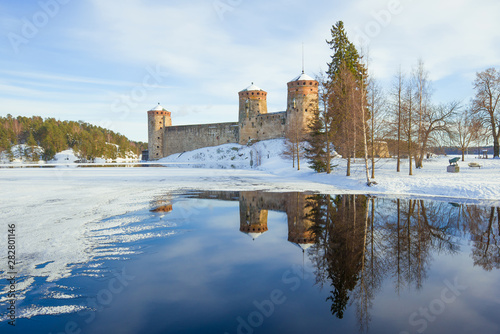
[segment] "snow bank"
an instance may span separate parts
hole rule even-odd
[[[41,147],[37,146],[34,149],[24,144],[15,145],[11,148],[11,152],[4,151],[0,152],[0,164],[28,165],[37,164],[45,164],[45,161],[41,160],[44,151]],[[80,162],[79,154],[72,149],[67,149],[56,154],[52,160],[48,161],[49,164],[75,164]],[[125,158],[120,158],[112,159],[96,158],[94,162],[100,164],[115,162],[116,163],[122,163],[139,162],[139,156],[133,152],[130,151],[125,153]],[[33,154],[37,155],[40,160],[33,162]],[[116,146],[117,148],[120,146],[113,144],[109,144]]]
[[[208,147],[186,152],[174,154],[159,160],[160,163],[175,163],[192,164],[190,166],[212,168],[232,168],[247,169],[256,168],[271,160],[275,160],[282,161],[281,155],[284,150],[284,140],[280,139],[262,141],[250,146],[235,144],[231,143],[213,147]]]
[[[76,156],[76,153],[72,150],[74,149],[69,149],[58,153],[53,157],[55,158],[49,162],[51,163],[75,163],[75,162],[80,159]]]
[[[35,154],[40,160],[44,151],[41,147],[37,146],[33,147],[33,148],[27,145],[23,144],[18,144],[20,145],[15,145],[11,148],[10,152],[4,151],[0,152],[0,163],[5,164],[10,163],[17,164],[28,163],[32,163]]]

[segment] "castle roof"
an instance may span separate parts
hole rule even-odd
[[[252,84],[243,90],[242,89],[243,93],[245,91],[263,91],[262,89],[257,86],[252,82]]]
[[[315,80],[315,79],[306,74],[302,72],[301,75],[298,76],[292,80],[290,81],[294,81],[309,80]]]
[[[312,243],[306,244],[300,243],[298,244],[301,249],[306,250],[312,246],[314,244]]]
[[[153,108],[149,111],[167,111],[167,110],[163,108],[160,104],[159,102],[158,105],[154,108]]]
[[[300,243],[290,242],[294,245],[299,247],[302,251],[306,251],[309,248],[315,244],[313,243],[304,244],[306,243]]]
[[[254,240],[263,234],[262,232],[257,233],[255,232],[251,232],[247,234],[251,237],[253,238],[251,239],[255,239]]]

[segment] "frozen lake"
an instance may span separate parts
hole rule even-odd
[[[135,333],[352,333],[368,331],[372,333],[499,333],[500,327],[497,312],[500,305],[500,207],[495,203],[413,198],[372,197],[344,192],[324,194],[323,185],[288,180],[259,172],[224,170],[167,170],[159,168],[62,169],[1,169],[0,180],[3,189],[0,206],[3,222],[0,306],[2,310],[0,326],[2,333]],[[16,263],[14,267],[16,296],[9,298],[8,237],[10,224],[15,224]],[[16,327],[12,327],[6,314],[12,299],[15,303]]]

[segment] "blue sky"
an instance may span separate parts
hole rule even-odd
[[[147,111],[159,102],[172,113],[173,125],[230,121],[237,121],[238,92],[253,82],[268,92],[269,112],[284,110],[286,102],[286,83],[301,72],[301,49],[304,42],[306,72],[313,76],[325,69],[331,53],[325,41],[329,38],[331,26],[339,20],[344,21],[350,39],[369,50],[371,74],[388,89],[399,66],[408,73],[421,57],[433,81],[435,102],[458,100],[468,102],[473,94],[472,84],[476,72],[500,65],[500,2],[496,0],[417,1],[413,0],[304,1],[196,0],[191,1],[169,0],[43,0],[37,1],[22,0],[0,2],[0,27],[2,34],[0,49],[0,115],[37,115],[65,120],[81,120],[112,129],[134,140],[147,141]]]

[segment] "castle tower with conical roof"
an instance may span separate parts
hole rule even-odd
[[[164,157],[164,128],[172,125],[171,113],[165,109],[158,103],[156,107],[148,111],[148,144],[149,160],[155,160],[160,159]]]
[[[254,191],[249,191],[247,192],[240,192],[240,231],[247,234],[253,238],[254,240],[268,230],[267,222],[268,220],[268,210],[263,209],[265,203],[263,203],[263,198]]]
[[[239,92],[239,108],[240,144],[247,144],[250,140],[255,139],[255,135],[257,126],[257,117],[260,115],[267,114],[267,92],[258,87],[252,83],[249,87]]]
[[[318,107],[318,90],[319,82],[303,72],[297,77],[287,83],[288,88],[287,109],[287,130],[300,126],[304,129],[306,129],[314,114]]]

